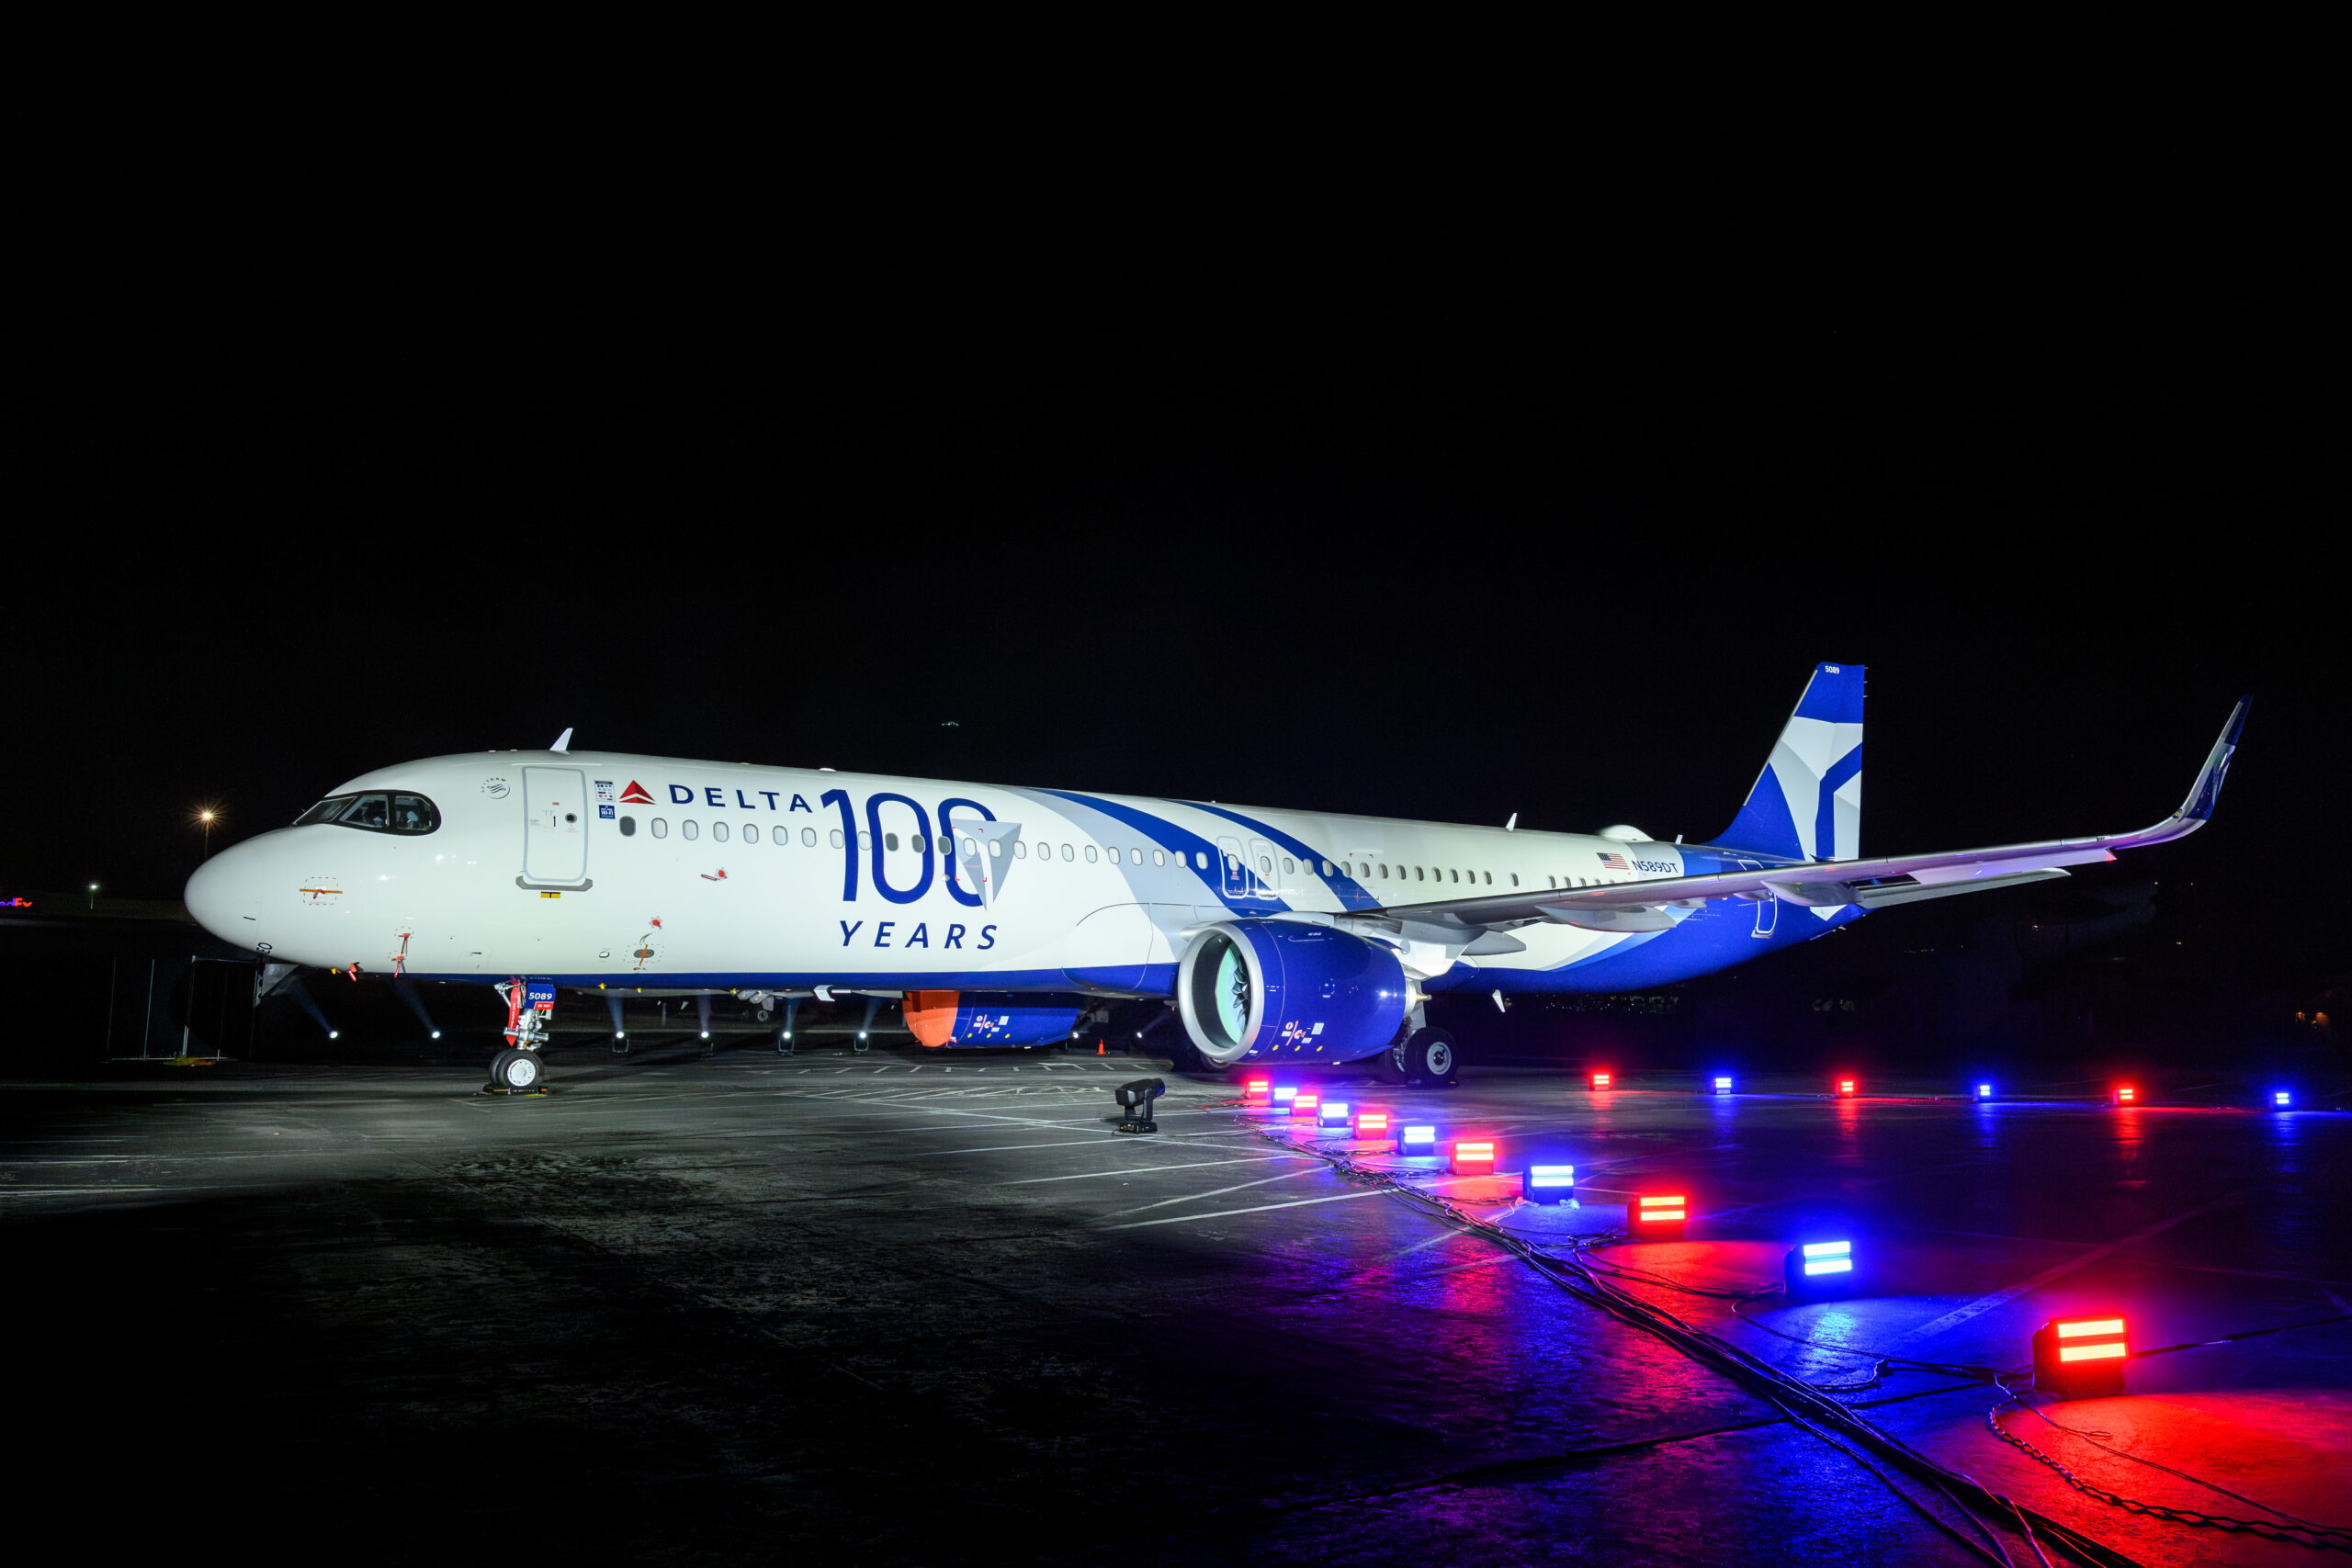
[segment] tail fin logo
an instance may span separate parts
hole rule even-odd
[[[1736,820],[1714,840],[1720,844],[1796,860],[1843,860],[1858,858],[1863,728],[1864,667],[1824,664],[1817,667]]]

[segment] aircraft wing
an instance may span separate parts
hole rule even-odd
[[[1877,857],[1839,862],[1797,862],[1719,873],[1573,889],[1533,889],[1388,907],[1371,914],[1415,925],[1492,930],[1542,921],[1613,931],[1661,931],[1674,923],[1668,910],[1718,898],[1771,899],[1804,906],[1876,908],[2063,876],[2069,866],[2111,861],[2117,851],[2164,842],[2193,832],[2210,818],[2248,711],[2250,698],[2241,699],[2179,809],[2153,827],[2134,832],[2014,844],[1934,854]]]

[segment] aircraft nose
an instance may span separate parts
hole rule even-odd
[[[253,874],[255,869],[251,845],[228,847],[204,863],[190,878],[184,890],[184,901],[191,916],[209,933],[238,947],[251,947],[259,939],[257,883]]]

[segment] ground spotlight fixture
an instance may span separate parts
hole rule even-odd
[[[1278,1085],[1272,1088],[1270,1093],[1270,1104],[1273,1110],[1288,1111],[1298,1090],[1295,1085]]]
[[[1637,1194],[1627,1204],[1627,1228],[1635,1240],[1678,1240],[1682,1238],[1689,1206],[1686,1193]]]
[[[1530,1165],[1522,1173],[1522,1199],[1530,1202],[1555,1203],[1575,1198],[1575,1166],[1563,1165]]]
[[[2272,1106],[2276,1109],[2290,1109],[2292,1104],[2291,1091],[2285,1089],[2273,1090],[2271,1098]]]
[[[1302,1115],[1313,1116],[1318,1111],[1320,1100],[1319,1091],[1303,1089],[1295,1094],[1290,1103],[1290,1113],[1295,1117]]]
[[[339,1031],[331,1029],[327,1032],[327,1038],[332,1041],[339,1039]]]
[[[1244,1106],[1250,1108],[1263,1108],[1270,1103],[1272,1091],[1271,1080],[1263,1077],[1252,1077],[1245,1080],[1243,1090]]]
[[[1357,1111],[1353,1122],[1353,1137],[1360,1142],[1374,1142],[1385,1141],[1390,1135],[1390,1117],[1387,1111],[1365,1110]]]
[[[1395,1130],[1395,1150],[1397,1155],[1408,1156],[1431,1156],[1438,1152],[1438,1128],[1432,1124],[1397,1125]]]
[[[1787,1252],[1784,1261],[1784,1279],[1787,1299],[1795,1303],[1852,1294],[1856,1285],[1856,1266],[1850,1240],[1804,1243]]]
[[[1609,1090],[1613,1088],[1613,1074],[1608,1071],[1594,1071],[1589,1075],[1589,1090],[1595,1092]]]
[[[1836,1080],[1836,1097],[1842,1099],[1855,1098],[1858,1091],[1858,1080],[1852,1077],[1841,1077]]]
[[[1493,1175],[1496,1160],[1496,1145],[1492,1140],[1458,1140],[1450,1148],[1449,1173],[1455,1176]]]
[[[2110,1104],[2115,1107],[2130,1107],[2137,1104],[2137,1093],[2135,1086],[2126,1085],[2118,1085],[2113,1089],[2110,1098]]]
[[[2129,1355],[2124,1317],[2118,1312],[2097,1315],[2052,1318],[2030,1337],[2036,1387],[2063,1398],[2106,1397],[2124,1393],[2123,1365]]]
[[[1319,1105],[1317,1115],[1318,1129],[1345,1129],[1351,1122],[1351,1109],[1346,1101],[1327,1101]]]
[[[1979,1101],[1990,1101],[1994,1096],[1994,1086],[1988,1082],[1979,1082],[1975,1087],[1974,1099]]]
[[[1155,1134],[1158,1129],[1152,1115],[1152,1102],[1165,1092],[1165,1081],[1156,1078],[1136,1080],[1120,1086],[1114,1091],[1121,1111],[1121,1119],[1115,1130],[1123,1134]]]
[[[430,1032],[430,1038],[434,1040],[437,1040],[441,1038],[441,1032],[436,1029]]]

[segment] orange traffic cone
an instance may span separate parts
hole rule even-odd
[[[1105,1043],[1098,1041],[1098,1055],[1105,1055],[1106,1049]]]

